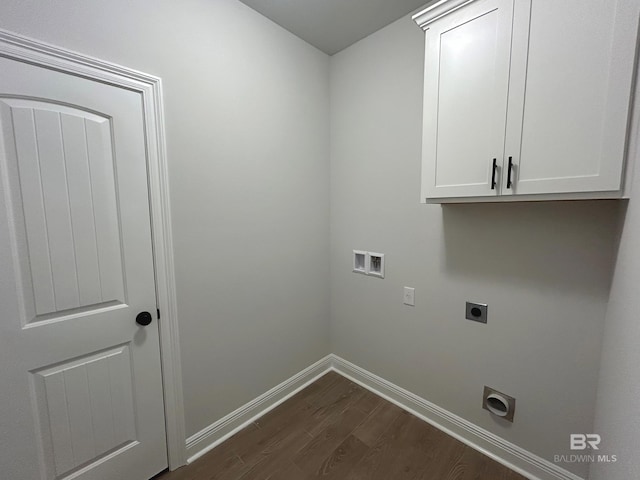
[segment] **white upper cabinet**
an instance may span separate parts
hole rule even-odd
[[[426,33],[422,189],[422,201],[475,201],[542,200],[584,198],[620,198],[624,196],[625,158],[638,29],[638,4],[632,0],[451,0],[439,2],[413,17]]]
[[[425,70],[425,123],[423,181],[429,185],[428,196],[443,197],[494,196],[498,193],[498,174],[503,158],[506,121],[512,25],[512,0],[480,0],[432,25],[427,32],[426,50],[427,66]]]

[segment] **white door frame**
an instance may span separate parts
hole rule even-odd
[[[169,468],[173,470],[186,464],[185,431],[181,365],[178,332],[178,323],[169,196],[168,169],[166,151],[161,78],[157,77],[54,46],[0,29],[0,56],[14,59],[77,76],[139,92],[143,102],[151,217],[152,239],[158,308],[161,314],[159,325],[164,402]]]

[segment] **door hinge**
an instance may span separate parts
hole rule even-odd
[[[160,313],[160,311],[158,308],[157,310],[157,319],[160,320],[160,315],[161,317]]]

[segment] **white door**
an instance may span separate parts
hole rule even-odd
[[[504,139],[507,107],[513,0],[479,0],[434,22],[426,32],[424,122],[422,188],[422,200],[429,198],[484,196],[497,196],[500,191],[500,170],[503,163]]]
[[[57,479],[102,480],[146,480],[167,467],[163,401],[147,178],[146,156],[141,95],[128,90],[6,58],[0,58],[0,477],[13,480]],[[150,312],[152,323],[143,327],[135,323],[138,312]]]
[[[509,107],[505,155],[512,158],[512,188],[503,190],[503,194],[544,194],[582,192],[618,191],[621,187],[630,104],[629,100],[633,79],[638,29],[637,2],[625,0],[610,1],[594,0],[518,0],[514,14],[514,34]]]

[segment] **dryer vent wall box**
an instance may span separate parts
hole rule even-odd
[[[425,32],[424,108],[421,199],[430,203],[619,198],[628,198],[629,191],[625,190],[631,170],[625,157],[633,90],[638,31],[637,22],[640,11],[639,3],[626,0],[563,2],[555,0],[470,0],[460,7],[461,0],[450,0],[433,5],[412,17]]]

